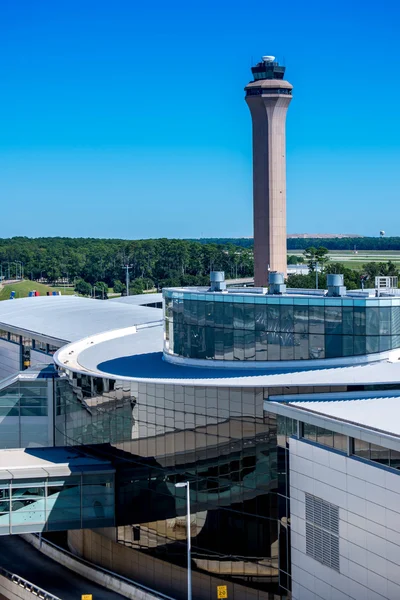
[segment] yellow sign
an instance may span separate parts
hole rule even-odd
[[[84,594],[82,595],[81,596],[81,600],[92,600],[92,594]]]
[[[217,586],[217,598],[220,599],[227,599],[228,597],[228,592],[226,584],[221,586]]]

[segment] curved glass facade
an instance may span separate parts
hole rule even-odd
[[[400,347],[400,298],[372,298],[362,299],[323,297],[307,297],[230,293],[199,293],[171,290],[165,290],[165,337],[164,350],[167,354],[194,359],[209,359],[225,361],[275,361],[308,360],[357,356],[383,352]]]
[[[263,389],[212,388],[117,381],[70,373],[57,382],[56,440],[59,445],[85,443],[101,457],[110,460],[116,472],[116,543],[132,551],[130,562],[146,563],[146,554],[151,559],[162,559],[163,571],[141,568],[142,583],[158,589],[177,598],[185,597],[186,538],[186,491],[175,487],[176,482],[191,481],[191,512],[193,587],[201,587],[203,597],[215,597],[215,579],[229,586],[229,598],[263,600],[286,597],[289,585],[288,565],[289,541],[287,480],[285,476],[287,458],[285,442],[280,449],[278,439],[282,432],[276,416],[265,413],[263,407],[265,394]],[[292,423],[288,422],[288,435],[292,433]],[[111,441],[104,433],[112,431]],[[130,576],[127,567],[121,574]],[[145,578],[151,571],[151,581]]]

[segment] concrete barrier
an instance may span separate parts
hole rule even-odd
[[[15,574],[8,571],[0,566],[0,592],[2,595],[10,600],[32,600],[32,595],[42,600],[60,600],[59,598],[47,592],[41,588],[22,578]]]
[[[112,572],[92,564],[85,560],[77,557],[67,551],[44,539],[32,534],[24,534],[19,537],[21,537],[45,555],[67,568],[84,577],[131,600],[174,600],[173,598],[157,592]],[[32,600],[32,596],[29,596],[29,600]],[[22,600],[26,600],[25,596]]]

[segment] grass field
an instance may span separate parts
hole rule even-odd
[[[74,290],[71,288],[66,288],[64,292],[64,287],[52,287],[47,285],[32,281],[28,280],[23,280],[25,281],[5,285],[0,291],[0,301],[3,300],[9,299],[11,291],[16,291],[15,297],[18,298],[27,297],[30,291],[34,290],[38,291],[42,295],[46,295],[47,292],[59,291],[63,294],[74,294]]]
[[[385,251],[367,250],[361,250],[356,253],[353,251],[347,250],[331,250],[329,253],[330,262],[342,262],[346,267],[354,269],[361,269],[363,264],[370,262],[387,262],[390,260],[395,263],[398,268],[400,268],[400,251],[392,250]],[[289,251],[287,255],[293,255],[302,256],[302,251]]]

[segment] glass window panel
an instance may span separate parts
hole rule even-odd
[[[265,304],[255,304],[255,329],[257,330],[266,331],[267,329],[267,308]]]
[[[370,443],[370,460],[380,463],[380,464],[389,465],[390,462],[389,457],[390,453],[389,449]]]
[[[206,324],[212,327],[223,327],[224,323],[224,307],[223,303],[218,301],[219,302],[206,302]]]
[[[269,361],[280,361],[280,338],[279,333],[275,332],[268,332],[267,334],[268,348],[267,352]]]
[[[392,306],[390,310],[391,310],[391,326],[392,334],[399,335],[400,335],[400,306]]]
[[[345,452],[347,452],[347,436],[344,435],[336,432],[334,432],[334,441],[333,445],[335,449]]]
[[[220,328],[215,328],[214,333],[214,356],[216,360],[223,360],[224,358],[224,329]]]
[[[315,441],[317,440],[317,427],[308,423],[303,423],[303,437],[310,440]]]
[[[300,334],[296,333],[294,336],[294,359],[299,360],[305,360],[309,359],[309,338],[308,334]]]
[[[298,333],[308,333],[308,327],[309,327],[308,323],[309,307],[307,306],[300,306],[294,305],[294,331]]]
[[[349,307],[345,306],[342,309],[342,328],[343,334],[353,334],[354,330],[353,321],[354,311],[353,307]]]
[[[47,416],[48,413],[48,409],[47,405],[45,406],[25,407],[21,407],[20,411],[20,415],[23,416],[27,416],[38,417]]]
[[[285,361],[288,360],[294,360],[294,333],[286,333],[282,332],[280,335],[281,347],[280,358]]]
[[[324,327],[324,306],[313,306],[309,305],[309,332],[315,334],[323,334],[325,330]]]
[[[349,335],[345,335],[343,336],[342,337],[342,355],[345,356],[353,356],[354,352],[354,340],[353,336]]]
[[[325,335],[309,334],[309,359],[318,359],[325,358]]]
[[[256,329],[255,328],[255,308],[254,304],[246,304],[246,303],[243,305],[244,309],[244,315],[245,329],[252,330]]]
[[[225,328],[223,333],[224,337],[223,339],[224,347],[224,360],[234,360],[234,333],[233,329],[229,329]]]
[[[229,328],[233,328],[233,306],[232,302],[223,302],[224,320],[224,327]]]
[[[197,301],[197,322],[199,326],[204,327],[205,325],[206,314],[205,316],[206,303],[203,301]]]
[[[366,334],[371,336],[378,335],[380,327],[379,316],[379,307],[366,307]]]
[[[256,351],[256,361],[264,361],[268,360],[268,355],[267,350],[268,346],[267,337],[267,331],[255,331]]]
[[[245,347],[245,360],[254,360],[256,359],[255,352],[255,332],[246,330],[244,333]]]
[[[213,327],[205,327],[205,358],[210,359],[214,359],[215,342],[214,337],[214,333],[215,331]]]
[[[379,337],[379,352],[384,352],[389,350],[392,348],[391,344],[392,336],[389,336],[383,335]]]
[[[387,336],[391,334],[391,307],[379,307],[379,335],[383,336]]]
[[[359,306],[354,306],[354,334],[359,336],[364,335],[365,337],[366,329],[366,318],[365,307]]]
[[[237,329],[244,329],[245,327],[244,306],[246,306],[242,303],[237,302],[233,304],[233,314],[234,318],[233,320],[234,328]]]
[[[366,339],[365,335],[356,335],[358,336],[354,336],[354,355],[361,355],[366,354]]]
[[[267,305],[267,313],[268,327],[268,331],[271,332],[280,331],[280,305]]]
[[[294,309],[293,305],[281,305],[280,310],[280,331],[285,332],[294,332]]]
[[[185,324],[190,324],[191,322],[191,301],[187,300],[186,299],[183,303],[183,320]]]
[[[323,445],[330,446],[328,447],[333,447],[333,432],[329,430],[319,427],[317,427],[317,442]]]
[[[38,340],[34,340],[34,343],[35,349],[41,351],[46,352],[47,350],[47,344],[44,342]]]
[[[359,456],[359,457],[369,459],[370,457],[370,450],[369,443],[366,442],[362,440],[354,438],[354,455]]]
[[[342,356],[342,336],[338,335],[325,335],[325,358],[333,358]]]
[[[379,352],[379,336],[375,336],[369,335],[366,339],[366,353],[369,354]]]
[[[393,468],[399,469],[400,467],[400,452],[391,449],[390,452],[390,466]]]
[[[325,306],[325,330],[326,334],[342,334],[342,310],[341,306]]]
[[[237,360],[244,360],[244,349],[245,345],[244,330],[234,330],[234,359]]]

